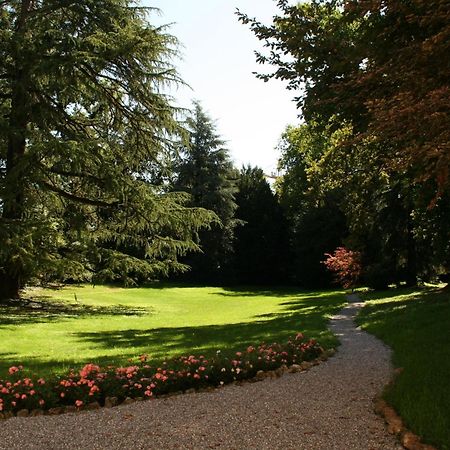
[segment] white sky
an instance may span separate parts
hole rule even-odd
[[[243,12],[268,24],[277,12],[275,0],[142,0],[143,5],[161,8],[162,17],[151,16],[151,24],[163,24],[174,23],[169,31],[179,39],[183,47],[181,51],[184,59],[176,63],[181,78],[191,86],[192,90],[182,89],[173,94],[180,106],[190,106],[193,99],[198,100],[216,123],[218,132],[227,143],[231,155],[237,167],[247,163],[261,167],[268,173],[275,169],[278,157],[275,148],[282,132],[288,124],[298,122],[297,116],[298,112],[292,99],[295,94],[285,89],[285,84],[275,79],[266,83],[253,76],[252,71],[267,71],[271,68],[255,64],[254,49],[261,48],[261,44],[247,26],[241,24],[234,13],[237,7]]]

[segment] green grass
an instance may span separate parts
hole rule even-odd
[[[223,352],[241,350],[254,343],[281,341],[299,331],[317,339],[324,347],[336,346],[337,340],[326,328],[327,319],[345,303],[343,292],[308,292],[291,289],[264,290],[251,288],[231,289],[207,287],[184,287],[156,285],[148,288],[126,289],[102,286],[87,286],[69,287],[59,290],[37,290],[30,293],[32,302],[16,307],[7,306],[0,307],[0,376],[4,376],[8,366],[22,364],[32,372],[45,375],[67,371],[71,367],[79,367],[85,363],[92,362],[102,365],[115,364],[126,364],[128,359],[147,352],[154,361],[167,357],[202,353],[208,355],[219,350]]]
[[[395,366],[405,368],[396,380],[394,385],[388,388],[385,394],[386,400],[395,407],[410,429],[417,433],[427,442],[443,450],[450,450],[450,294],[431,288],[422,289],[401,289],[363,295],[369,302],[363,309],[357,319],[364,329],[380,338],[393,349],[393,361]]]

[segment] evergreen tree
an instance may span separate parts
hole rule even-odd
[[[278,284],[287,282],[290,257],[288,230],[285,216],[276,196],[265,178],[263,171],[259,168],[249,167],[242,168],[238,181],[236,197],[237,208],[236,213],[236,218],[243,222],[236,229],[235,251],[233,265],[236,282],[249,284]]]
[[[236,174],[229,156],[228,151],[224,146],[225,142],[217,134],[215,125],[202,108],[199,103],[195,103],[192,113],[187,120],[187,139],[180,152],[180,163],[177,170],[178,178],[175,185],[177,189],[188,193],[191,198],[191,205],[213,211],[219,219],[220,223],[213,224],[211,229],[200,232],[199,237],[202,253],[189,256],[185,261],[193,268],[188,276],[193,280],[205,282],[221,282],[227,275],[227,269],[233,249],[233,244],[236,221],[234,217],[236,206],[234,195],[236,190]]]
[[[186,268],[178,262],[178,256],[198,247],[192,237],[213,218],[206,211],[187,207],[186,195],[170,193],[163,183],[153,184],[148,174],[165,159],[170,142],[178,133],[179,126],[174,118],[176,112],[162,92],[167,83],[177,82],[178,78],[170,63],[176,42],[163,28],[156,28],[147,22],[148,9],[136,7],[130,0],[81,0],[74,2],[54,0],[7,0],[0,3],[0,299],[17,297],[22,286],[33,277],[41,278],[52,272],[58,274],[70,272],[69,277],[77,277],[92,273],[100,262],[105,277],[112,278],[118,273],[142,272],[147,278]],[[124,243],[145,249],[141,259],[120,250]]]

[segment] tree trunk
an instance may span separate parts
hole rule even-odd
[[[16,299],[20,297],[20,291],[21,285],[19,276],[14,276],[7,273],[0,273],[0,304],[6,300]]]
[[[26,172],[23,162],[26,149],[26,137],[30,116],[29,72],[26,62],[21,54],[21,48],[16,48],[15,53],[15,69],[10,78],[11,96],[11,107],[9,117],[8,141],[6,159],[6,170],[4,184],[4,192],[2,217],[10,228],[10,234],[18,233],[20,229],[19,225],[23,219],[25,205],[24,200],[24,176]],[[21,263],[17,261],[14,254],[9,254],[4,261],[1,261],[4,269],[0,271],[0,301],[19,297],[22,281],[23,268]],[[17,23],[16,31],[17,35],[24,34],[26,18],[32,6],[32,0],[22,0],[21,11]]]
[[[411,216],[412,210],[412,202],[410,199],[410,204],[408,210],[409,213],[407,221],[407,239],[406,246],[407,244],[406,253],[407,260],[406,271],[406,286],[417,286],[417,255],[415,242],[414,235],[414,230],[413,221]]]

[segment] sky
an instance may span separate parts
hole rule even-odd
[[[143,0],[142,5],[156,7],[161,10],[161,16],[151,15],[150,20],[153,25],[172,24],[169,30],[182,44],[181,52],[183,60],[174,61],[181,77],[192,89],[180,89],[172,93],[180,106],[189,107],[193,99],[198,100],[212,119],[216,121],[217,131],[224,140],[237,167],[248,164],[260,167],[268,174],[275,170],[279,154],[275,149],[282,133],[287,125],[298,123],[298,112],[292,99],[295,94],[291,91],[287,91],[285,83],[278,80],[272,80],[266,83],[256,78],[251,72],[265,72],[267,67],[256,64],[254,51],[263,47],[248,27],[240,23],[234,13],[237,8],[248,15],[268,24],[277,12],[275,0]]]

